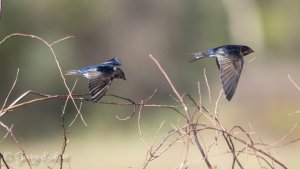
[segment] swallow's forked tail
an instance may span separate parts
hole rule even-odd
[[[205,53],[201,52],[197,52],[199,53],[194,53],[194,57],[189,61],[190,63],[200,59],[206,57]]]
[[[79,70],[67,70],[69,71],[65,71],[64,74],[65,75],[81,75],[81,71]]]

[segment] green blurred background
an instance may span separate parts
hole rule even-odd
[[[126,74],[127,81],[115,80],[108,93],[127,97],[137,101],[148,98],[156,88],[158,92],[149,103],[177,104],[172,98],[173,93],[163,77],[148,55],[153,54],[162,64],[181,93],[189,93],[198,100],[197,81],[201,84],[203,105],[214,111],[214,104],[222,87],[219,78],[219,73],[214,59],[205,59],[192,64],[188,63],[192,53],[225,44],[244,44],[253,48],[256,52],[247,57],[238,88],[233,99],[229,103],[223,96],[220,102],[219,115],[227,129],[239,124],[250,131],[249,122],[258,135],[268,143],[274,143],[287,134],[293,126],[299,122],[300,114],[288,115],[300,109],[300,93],[288,79],[288,73],[300,84],[299,58],[300,28],[299,18],[300,14],[300,1],[296,0],[283,1],[277,0],[264,0],[260,1],[248,0],[163,0],[159,1],[141,0],[91,0],[87,1],[77,0],[34,0],[20,1],[4,0],[0,26],[1,39],[10,34],[17,32],[37,35],[51,42],[70,35],[76,37],[57,44],[54,48],[63,69],[66,70],[99,63],[116,56],[123,62],[122,68]],[[129,116],[132,108],[89,103],[83,103],[82,112],[89,127],[85,127],[81,121],[77,120],[70,130],[69,143],[66,153],[70,158],[70,163],[64,167],[77,168],[124,168],[141,164],[144,161],[148,148],[140,141],[136,116],[126,121],[117,120],[116,115],[123,117]],[[19,80],[8,102],[12,101],[21,94],[30,89],[38,92],[52,94],[67,94],[50,50],[38,40],[21,37],[12,37],[0,46],[0,69],[2,73],[0,84],[0,101],[3,102],[13,82],[18,68],[20,68]],[[47,154],[53,156],[61,149],[63,133],[60,124],[60,115],[64,102],[60,100],[53,100],[22,107],[6,114],[1,121],[8,125],[14,125],[13,130],[28,154],[39,155]],[[142,111],[141,128],[146,142],[150,144],[161,122],[166,121],[159,136],[163,137],[171,128],[170,124],[177,124],[178,114],[168,110],[146,108]],[[183,144],[178,144],[154,162],[150,163],[149,168],[175,168],[183,159]],[[293,144],[271,152],[290,168],[298,168],[299,160],[300,144]],[[16,155],[19,151],[13,140],[9,137],[0,143],[0,151],[5,154]],[[190,168],[198,168],[202,166],[196,147],[192,146],[189,159],[192,163]],[[219,155],[211,158],[218,169],[223,165],[219,162],[224,160],[225,169],[231,166],[231,157],[225,154],[220,161]],[[80,77],[75,93],[88,93],[86,80]],[[212,94],[213,103],[210,103],[203,75],[205,67]],[[76,112],[70,103],[66,115],[66,120],[69,125]],[[282,143],[300,137],[300,129],[296,128]],[[47,168],[55,163],[43,161],[35,168]],[[11,159],[10,164],[16,168],[24,168],[24,164]],[[257,160],[250,157],[248,167],[258,166]],[[202,137],[207,140],[207,144],[212,141],[212,137],[203,133]],[[67,77],[68,84],[72,85],[77,77]],[[110,97],[104,97],[102,101],[120,101]],[[5,135],[6,131],[0,128],[0,138]],[[243,159],[244,165],[248,159]]]

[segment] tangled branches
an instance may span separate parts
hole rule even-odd
[[[180,94],[164,69],[156,58],[150,54],[149,57],[156,65],[166,80],[176,97],[177,105],[147,104],[157,92],[156,89],[152,95],[145,99],[138,102],[132,100],[132,99],[115,95],[106,95],[106,97],[114,97],[123,100],[119,102],[101,101],[97,104],[108,104],[116,106],[131,106],[133,111],[130,116],[124,118],[116,117],[120,120],[130,120],[134,115],[138,115],[138,124],[140,139],[148,148],[145,161],[138,167],[147,168],[150,163],[160,157],[172,147],[176,144],[180,144],[184,145],[185,149],[182,162],[179,163],[177,168],[187,168],[193,163],[187,159],[190,151],[195,144],[201,156],[198,160],[203,162],[207,168],[212,169],[217,166],[216,162],[212,162],[212,158],[218,157],[221,167],[224,168],[224,165],[221,159],[223,155],[231,155],[232,159],[231,164],[231,168],[247,168],[247,162],[241,161],[242,156],[252,156],[256,158],[260,168],[275,168],[279,165],[282,169],[288,167],[271,154],[271,150],[299,141],[299,139],[294,140],[281,144],[286,137],[276,144],[270,145],[265,143],[261,140],[254,139],[253,131],[248,132],[241,126],[234,126],[228,129],[223,125],[221,120],[218,115],[218,108],[222,93],[221,91],[215,105],[214,113],[202,105],[202,100],[201,96],[200,83],[198,83],[198,91],[199,99],[198,103],[190,94]],[[28,37],[38,40],[47,46],[52,54],[63,83],[68,94],[66,95],[51,95],[30,90],[26,91],[18,97],[11,103],[7,105],[8,99],[18,80],[19,70],[17,70],[17,74],[14,82],[8,94],[0,111],[0,125],[7,131],[3,139],[10,135],[18,146],[27,162],[28,167],[33,168],[23,147],[13,132],[13,126],[9,127],[1,121],[2,118],[8,113],[24,106],[33,104],[39,102],[43,102],[55,99],[60,99],[65,101],[61,113],[61,125],[63,132],[63,141],[58,161],[61,169],[63,168],[63,156],[66,150],[69,140],[68,136],[71,127],[79,116],[83,124],[87,125],[81,113],[81,107],[84,102],[90,102],[86,94],[72,94],[76,84],[77,80],[71,88],[67,84],[61,68],[60,63],[52,47],[60,42],[72,37],[67,37],[50,43],[38,36],[18,33],[14,33],[4,38],[0,43],[1,44],[10,38],[15,36]],[[140,122],[142,111],[144,107],[166,109],[170,110],[178,114],[181,121],[183,118],[184,124],[171,125],[172,129],[159,140],[158,134],[165,123],[162,122],[155,136],[151,145],[146,144],[143,138]],[[76,113],[71,123],[67,125],[64,118],[66,112],[66,108],[69,102],[76,108]],[[1,167],[1,159],[6,167],[9,168],[9,164],[5,160],[2,154],[0,154],[0,169]],[[211,100],[209,85],[204,70],[204,75],[209,93],[209,100]],[[220,144],[224,143],[226,149],[221,151]],[[217,149],[218,154],[213,154],[212,149]],[[32,99],[25,99],[30,95],[35,97]],[[209,144],[202,138],[207,136],[206,140],[210,140]],[[204,133],[211,133],[207,135]]]

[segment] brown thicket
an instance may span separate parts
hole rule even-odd
[[[202,105],[200,85],[198,82],[198,101],[189,94],[180,94],[164,69],[158,60],[150,54],[149,57],[154,63],[160,71],[166,80],[166,84],[170,86],[177,102],[175,105],[147,104],[156,93],[156,89],[151,96],[146,99],[137,102],[131,99],[114,95],[108,95],[122,100],[122,102],[98,102],[98,104],[109,104],[113,106],[131,106],[134,112],[129,116],[125,118],[116,117],[120,120],[127,120],[137,114],[139,132],[141,141],[144,142],[140,125],[140,119],[142,115],[142,111],[144,107],[149,107],[156,111],[159,109],[168,109],[173,112],[178,114],[185,121],[184,124],[172,125],[172,129],[161,139],[156,134],[151,145],[147,145],[149,148],[146,154],[146,158],[144,162],[136,167],[147,168],[152,161],[160,157],[173,146],[176,144],[181,144],[185,145],[184,158],[178,165],[178,168],[188,168],[190,163],[187,159],[189,152],[192,148],[197,148],[200,154],[199,161],[203,161],[206,167],[205,168],[213,169],[216,164],[211,163],[210,159],[213,155],[210,151],[212,147],[219,148],[219,142],[222,141],[226,143],[227,151],[223,152],[219,152],[218,156],[231,154],[232,158],[232,168],[247,168],[247,162],[241,161],[241,156],[252,156],[257,158],[257,168],[288,168],[285,164],[270,153],[270,149],[275,149],[299,141],[299,139],[285,141],[286,136],[281,139],[277,144],[270,145],[265,143],[260,140],[254,139],[252,135],[253,131],[248,132],[241,126],[234,125],[228,129],[222,124],[222,120],[218,115],[218,107],[219,101],[222,95],[222,90],[218,98],[215,103],[215,110],[211,111]],[[80,118],[83,124],[87,125],[81,114],[81,105],[89,101],[86,94],[73,94],[73,90],[76,85],[77,80],[72,87],[68,86],[62,71],[59,60],[53,48],[57,43],[72,37],[69,36],[53,42],[48,42],[42,38],[34,35],[18,33],[7,35],[0,43],[0,45],[10,38],[17,36],[19,37],[32,38],[39,41],[47,46],[51,52],[68,95],[51,95],[29,90],[18,97],[14,99],[13,103],[8,104],[8,100],[18,80],[19,71],[18,69],[15,79],[0,111],[0,124],[7,132],[2,139],[11,136],[21,151],[26,161],[29,168],[33,168],[20,141],[14,133],[13,128],[1,121],[2,117],[16,109],[20,109],[24,106],[53,99],[63,99],[65,103],[61,112],[61,125],[63,132],[63,140],[61,148],[61,152],[57,161],[61,169],[63,168],[63,157],[69,141],[68,135],[69,131],[76,119]],[[64,118],[66,105],[71,103],[76,109],[76,113],[72,122],[67,125]],[[0,151],[0,169],[3,167],[10,168],[9,164],[5,160]],[[209,136],[211,141],[210,145],[205,145],[201,138],[206,137],[207,131],[213,134]],[[209,100],[211,100],[209,86],[204,70],[204,76],[206,80],[207,89],[209,92]],[[289,75],[290,80],[300,92],[299,87]],[[35,96],[33,99],[25,99],[29,95]],[[164,123],[164,121],[159,127],[158,134]],[[294,131],[292,129],[287,135]],[[207,121],[201,123],[200,121]]]

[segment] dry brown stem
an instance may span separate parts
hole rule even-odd
[[[156,58],[154,58],[150,53],[149,57],[153,60],[168,82],[168,83],[172,89],[174,93],[177,97],[181,104],[184,109],[185,114],[185,118],[186,118],[189,124],[193,131],[194,136],[194,140],[201,154],[204,159],[206,164],[209,169],[212,169],[212,166],[209,161],[207,156],[206,156],[205,152],[200,143],[198,138],[196,130],[196,126],[194,124],[193,120],[190,115],[188,111],[188,109],[183,99],[179,93],[165,71],[160,64]]]
[[[1,163],[2,160],[4,164],[7,169],[9,169],[10,168],[7,163],[6,160],[5,160],[3,155],[2,154],[1,152],[0,155],[0,169],[1,169],[2,164]]]

